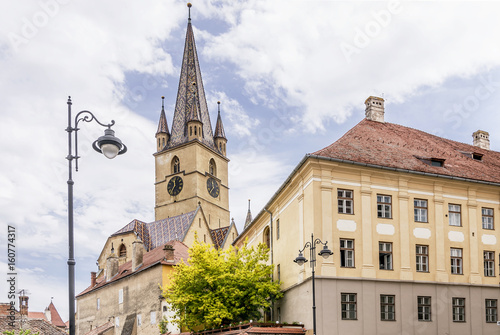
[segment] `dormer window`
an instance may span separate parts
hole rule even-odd
[[[437,158],[429,158],[414,156],[417,158],[427,165],[438,167],[443,167],[445,159]]]
[[[482,161],[483,157],[483,154],[477,153],[472,153],[472,158],[475,160]]]

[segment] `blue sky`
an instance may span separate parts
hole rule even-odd
[[[252,213],[257,214],[305,154],[318,150],[335,141],[364,117],[364,100],[371,95],[383,96],[386,101],[386,120],[466,143],[472,143],[471,133],[479,129],[489,131],[492,150],[500,150],[500,136],[497,132],[500,83],[499,2],[366,2],[251,0],[245,2],[193,0],[192,21],[213,128],[219,99],[227,137],[230,162],[230,209],[240,231],[245,220],[248,199],[252,199]],[[87,287],[98,256],[107,237],[134,219],[149,221],[154,220],[154,137],[161,107],[161,96],[165,96],[167,119],[171,127],[187,22],[186,2],[180,1],[121,1],[119,5],[91,0],[41,0],[8,3],[8,10],[0,12],[0,95],[2,102],[0,113],[0,217],[4,233],[9,225],[15,225],[17,234],[18,289],[29,289],[31,311],[43,311],[52,297],[63,318],[67,321],[67,132],[67,96],[72,95],[74,111],[91,110],[101,122],[116,121],[115,132],[129,147],[127,154],[110,161],[95,153],[90,145],[103,131],[97,124],[81,124],[79,135],[80,171],[75,174],[75,226],[77,270],[77,293]],[[0,258],[0,272],[7,272],[6,258]],[[0,292],[7,292],[6,280],[0,280]],[[0,247],[5,250],[6,238],[1,233]]]

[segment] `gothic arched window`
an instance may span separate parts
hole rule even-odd
[[[120,248],[119,249],[119,257],[126,257],[126,248],[124,244],[121,244]]]
[[[209,163],[209,173],[214,176],[216,176],[216,165],[214,159],[211,159]]]
[[[263,242],[269,249],[270,247],[270,231],[269,227],[266,227],[264,230]]]
[[[173,174],[180,172],[180,162],[178,157],[176,155],[172,160],[172,173],[175,173]]]

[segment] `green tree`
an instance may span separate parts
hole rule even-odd
[[[18,335],[39,335],[39,332],[33,333],[28,329],[20,329],[17,334]],[[10,331],[4,331],[3,334],[8,335],[16,335],[15,329]]]
[[[182,263],[177,266],[171,278],[171,282],[164,292],[164,296],[176,314],[176,322],[181,326],[192,330],[196,327],[203,326],[210,328],[251,319],[258,320],[261,316],[260,311],[269,307],[273,301],[282,297],[279,281],[274,283],[271,279],[273,267],[266,264],[268,257],[268,248],[261,243],[257,248],[248,248],[246,244],[240,249],[229,248],[225,251],[216,250],[209,245],[200,243],[196,241],[190,249],[188,263]]]

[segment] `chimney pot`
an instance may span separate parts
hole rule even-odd
[[[143,256],[144,248],[143,244],[141,240],[137,240],[132,243],[132,271],[135,271],[143,262]]]
[[[473,145],[483,149],[490,150],[490,146],[489,133],[485,131],[482,130],[478,130],[472,134],[473,138]]]
[[[117,256],[113,253],[107,258],[106,263],[106,281],[108,281],[118,273],[119,267],[119,261]]]
[[[96,284],[96,272],[91,272],[91,287],[94,287]]]
[[[174,262],[174,250],[175,250],[173,246],[169,244],[166,244],[163,249],[165,253],[165,257],[166,261],[170,262]]]
[[[365,100],[365,115],[368,120],[384,123],[384,113],[385,115],[384,108],[384,99],[379,97],[371,96]]]

